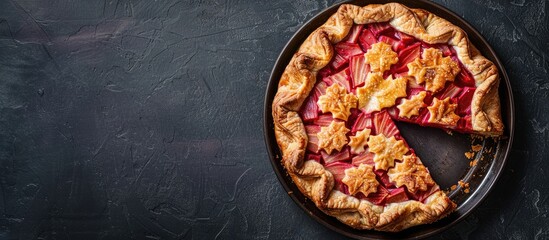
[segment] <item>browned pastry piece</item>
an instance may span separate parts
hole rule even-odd
[[[470,42],[463,30],[447,21],[425,10],[408,8],[395,2],[382,5],[373,4],[362,7],[344,4],[321,26],[309,35],[289,62],[279,82],[278,90],[272,105],[276,139],[282,153],[282,163],[286,170],[302,193],[310,199],[324,212],[357,229],[371,229],[394,232],[402,230],[416,225],[434,222],[453,211],[456,206],[442,191],[438,191],[422,202],[411,200],[399,203],[392,203],[385,206],[379,206],[343,193],[334,189],[334,176],[318,162],[304,159],[308,139],[302,120],[297,112],[315,84],[317,72],[329,63],[334,54],[333,44],[338,43],[348,34],[353,24],[367,24],[379,22],[389,22],[391,26],[398,30],[430,44],[445,43],[454,48],[460,61],[473,75],[477,86],[472,102],[472,122],[473,130],[482,135],[499,135],[504,131],[500,113],[500,104],[497,91],[499,82],[498,71],[494,64],[482,56]]]

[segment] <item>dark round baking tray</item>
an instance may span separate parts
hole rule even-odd
[[[411,8],[422,8],[450,21],[467,32],[469,38],[484,56],[494,62],[498,67],[501,79],[500,92],[503,119],[506,126],[504,136],[499,139],[486,138],[482,139],[459,133],[449,134],[439,129],[425,128],[410,124],[397,123],[402,134],[429,169],[434,178],[443,189],[448,189],[450,198],[459,205],[456,211],[445,218],[432,224],[418,226],[396,233],[389,233],[374,231],[354,229],[323,213],[299,191],[285,171],[281,163],[281,155],[275,139],[271,105],[277,90],[277,85],[283,71],[294,53],[309,34],[325,22],[337,9],[342,3],[349,3],[357,5],[365,5],[375,3],[387,3],[383,1],[349,1],[338,4],[324,10],[302,26],[286,45],[276,62],[271,74],[266,91],[264,114],[264,129],[265,139],[271,162],[279,180],[291,198],[310,216],[325,226],[343,235],[360,239],[421,239],[442,232],[463,219],[477,207],[488,194],[500,175],[510,151],[514,133],[514,105],[510,82],[502,64],[493,50],[482,36],[471,25],[451,11],[437,4],[424,0],[414,1],[393,1],[402,3]],[[471,144],[480,144],[483,148],[473,157],[478,163],[470,167],[470,160],[465,157],[464,153],[471,150]],[[454,190],[450,190],[450,186],[457,184],[459,179],[469,183],[470,192],[466,193],[459,186]]]

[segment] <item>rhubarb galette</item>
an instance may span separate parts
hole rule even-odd
[[[401,135],[393,121],[402,121],[460,132],[494,136],[502,135],[503,130],[498,92],[499,77],[497,68],[472,45],[463,30],[443,19],[422,9],[411,9],[395,2],[382,5],[368,5],[364,7],[345,4],[321,26],[309,35],[294,55],[281,77],[272,107],[276,138],[282,154],[282,164],[302,193],[310,199],[324,212],[355,228],[385,231],[399,231],[412,226],[434,222],[452,212],[457,207],[439,187],[419,158]]]

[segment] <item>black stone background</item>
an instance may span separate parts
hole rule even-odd
[[[66,0],[0,0],[0,239],[334,239],[342,237],[317,223],[294,204],[283,190],[270,165],[263,139],[262,122],[263,100],[268,77],[277,57],[286,43],[302,24],[335,1],[247,1],[225,0],[200,1]],[[515,141],[504,173],[487,199],[464,221],[434,239],[549,239],[548,199],[549,143],[549,72],[549,1],[545,0],[446,0],[437,2],[457,13],[478,29],[493,47],[506,67],[513,87],[517,121]]]

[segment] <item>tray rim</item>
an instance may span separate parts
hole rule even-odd
[[[505,98],[502,98],[502,109],[507,106],[502,115],[505,123],[505,133],[508,137],[497,142],[498,149],[503,144],[504,151],[498,156],[502,156],[501,163],[495,166],[497,155],[493,158],[488,171],[492,173],[493,179],[486,183],[489,174],[485,175],[477,190],[485,190],[475,199],[468,198],[465,202],[471,202],[472,206],[463,213],[448,221],[451,215],[431,225],[438,225],[442,222],[449,222],[429,230],[421,232],[415,236],[413,231],[417,226],[398,233],[391,233],[368,230],[357,230],[344,225],[343,228],[337,225],[322,218],[333,218],[334,222],[338,220],[317,210],[324,216],[318,216],[318,213],[314,213],[308,208],[317,207],[299,192],[295,193],[291,187],[293,183],[284,170],[280,171],[279,167],[281,167],[278,148],[274,134],[272,119],[272,102],[278,85],[279,77],[274,76],[280,75],[289,60],[302,41],[307,36],[337,10],[340,5],[345,4],[365,5],[386,2],[378,0],[347,0],[333,5],[320,11],[301,26],[286,43],[276,60],[270,75],[265,94],[264,104],[263,123],[264,140],[269,154],[270,161],[279,181],[283,186],[285,190],[295,203],[311,217],[326,227],[345,236],[361,239],[382,238],[422,239],[443,232],[466,218],[483,202],[490,193],[501,174],[509,156],[514,137],[515,121],[514,99],[510,82],[504,66],[491,46],[477,30],[463,18],[440,4],[424,0],[418,0],[411,2],[404,0],[395,0],[390,2],[399,2],[409,7],[413,5],[425,5],[420,7],[446,19],[449,17],[457,19],[458,23],[452,22],[465,30],[469,36],[478,39],[473,43],[483,54],[497,65],[500,75],[500,98],[502,94],[501,86],[505,83]],[[404,231],[407,235],[401,235]]]

